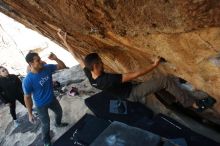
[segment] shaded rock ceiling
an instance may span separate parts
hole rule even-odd
[[[134,70],[150,64],[155,56],[162,56],[169,62],[162,65],[154,72],[164,72],[174,74],[188,81],[195,86],[195,88],[203,90],[217,99],[214,109],[220,113],[220,18],[220,0],[30,0],[26,1],[22,0],[0,0],[0,11],[13,18],[30,28],[37,31],[61,45],[63,44],[57,35],[57,29],[60,28],[68,33],[67,40],[73,51],[82,57],[91,52],[98,52],[101,56],[108,70],[118,72],[125,72]],[[148,77],[145,76],[142,80]]]

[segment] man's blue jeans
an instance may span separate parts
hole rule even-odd
[[[55,114],[55,122],[57,123],[54,123],[59,125],[61,123],[62,115],[62,109],[60,104],[56,98],[50,103],[51,104],[41,107],[37,107],[37,110],[39,117],[40,120],[42,125],[42,138],[44,143],[50,143],[50,119],[48,111],[48,109],[51,109]]]

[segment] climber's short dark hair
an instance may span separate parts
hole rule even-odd
[[[89,54],[85,57],[84,62],[86,68],[91,71],[93,70],[93,65],[99,63],[101,59],[97,53],[91,53]]]

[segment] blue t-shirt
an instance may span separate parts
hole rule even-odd
[[[35,73],[29,72],[25,78],[24,79],[22,84],[23,90],[25,95],[29,95],[33,94],[33,99],[36,106],[37,107],[41,107],[47,105],[54,99],[53,86],[52,77],[52,73],[57,69],[55,65],[49,64],[45,64],[43,70],[38,73]]]

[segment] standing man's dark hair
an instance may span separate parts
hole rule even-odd
[[[93,69],[93,65],[98,63],[98,61],[99,63],[101,59],[97,53],[91,53],[87,55],[84,60],[85,66],[89,71],[92,71]]]
[[[26,56],[25,59],[28,64],[31,62],[33,62],[35,56],[39,56],[38,53],[33,52],[29,52]]]

